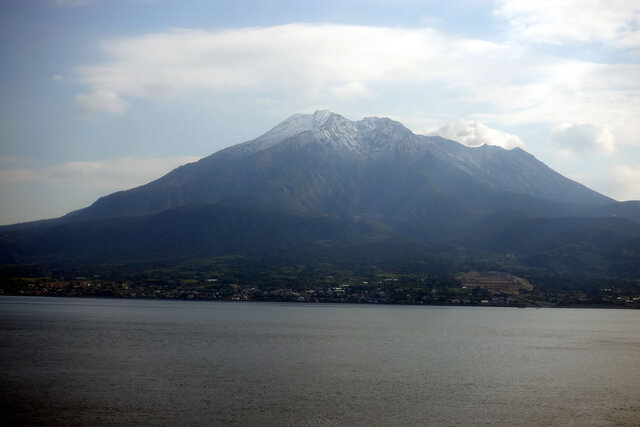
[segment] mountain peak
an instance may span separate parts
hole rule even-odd
[[[417,136],[399,122],[387,118],[373,117],[367,117],[359,121],[352,121],[340,115],[327,110],[318,110],[311,114],[294,114],[263,135],[249,142],[232,147],[227,150],[230,154],[246,154],[264,150],[305,133],[312,133],[316,140],[328,145],[355,153],[363,154],[371,150],[379,151],[384,142],[392,141],[405,143]]]
[[[311,114],[296,114],[290,117],[259,138],[262,139],[266,139],[283,140],[307,131],[319,131],[330,119],[335,117],[347,121],[344,117],[327,110],[318,110]]]
[[[318,110],[311,114],[298,113],[291,116],[287,119],[279,124],[263,135],[251,141],[231,147],[225,151],[235,154],[245,154],[253,152],[261,151],[286,140],[306,132],[315,132],[319,131],[333,118],[337,118],[341,121],[349,122],[348,120],[339,115],[327,110]]]
[[[343,117],[328,110],[318,110],[313,113],[309,114],[302,113],[294,114],[267,133],[267,135],[275,131],[289,130],[293,132],[315,130],[321,128],[332,116]]]
[[[326,110],[318,110],[313,113],[313,122],[314,126],[320,127],[326,123],[328,119],[332,116],[340,116],[330,111]]]

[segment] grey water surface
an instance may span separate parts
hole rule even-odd
[[[59,425],[574,425],[640,425],[640,311],[597,309],[540,309],[266,303],[24,297],[0,297],[0,397],[2,424]]]

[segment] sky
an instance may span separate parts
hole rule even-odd
[[[636,0],[452,0],[447,2],[403,0],[246,1],[164,0],[2,0],[0,6],[0,225],[56,217],[91,204],[101,196],[147,183],[178,166],[259,136],[290,116],[325,108],[353,120],[374,116],[396,119],[416,133],[443,136],[470,146],[493,144],[509,149],[520,146],[558,172],[616,200],[640,200],[640,3]]]

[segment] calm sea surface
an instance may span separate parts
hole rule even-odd
[[[0,380],[1,424],[78,425],[490,425],[640,425],[640,311],[569,309],[460,308],[401,306],[246,303],[21,297],[0,297]]]

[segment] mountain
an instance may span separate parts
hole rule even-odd
[[[406,217],[406,210],[413,210],[420,215],[436,216],[443,210],[489,212],[506,207],[538,210],[543,213],[603,205],[614,201],[558,174],[521,149],[507,150],[492,145],[472,148],[441,138],[416,135],[397,122],[383,118],[368,118],[355,122],[327,111],[319,111],[312,115],[295,115],[257,139],[222,150],[197,162],[180,167],[163,177],[144,186],[103,197],[87,208],[68,214],[69,219],[97,219],[150,214],[193,203],[215,203],[227,205],[240,205],[301,214],[315,214],[341,217],[372,214],[392,218]]]
[[[385,254],[399,243],[409,253],[447,253],[467,259],[475,254],[509,252],[518,254],[522,265],[544,269],[546,265],[563,273],[581,271],[581,262],[557,261],[553,254],[562,249],[603,265],[598,274],[611,275],[609,266],[620,262],[616,255],[640,236],[640,202],[619,203],[559,174],[520,148],[507,150],[494,146],[468,147],[446,139],[415,134],[401,124],[386,118],[365,118],[356,122],[327,111],[318,111],[313,114],[296,114],[260,137],[217,152],[194,163],[187,164],[146,185],[102,197],[88,207],[50,221],[0,228],[0,259],[5,263],[62,263],[77,260],[87,263],[106,263],[131,259],[196,259],[217,256],[301,253],[306,250],[358,252],[349,248],[376,245],[378,253]],[[586,248],[596,248],[587,254]]]

